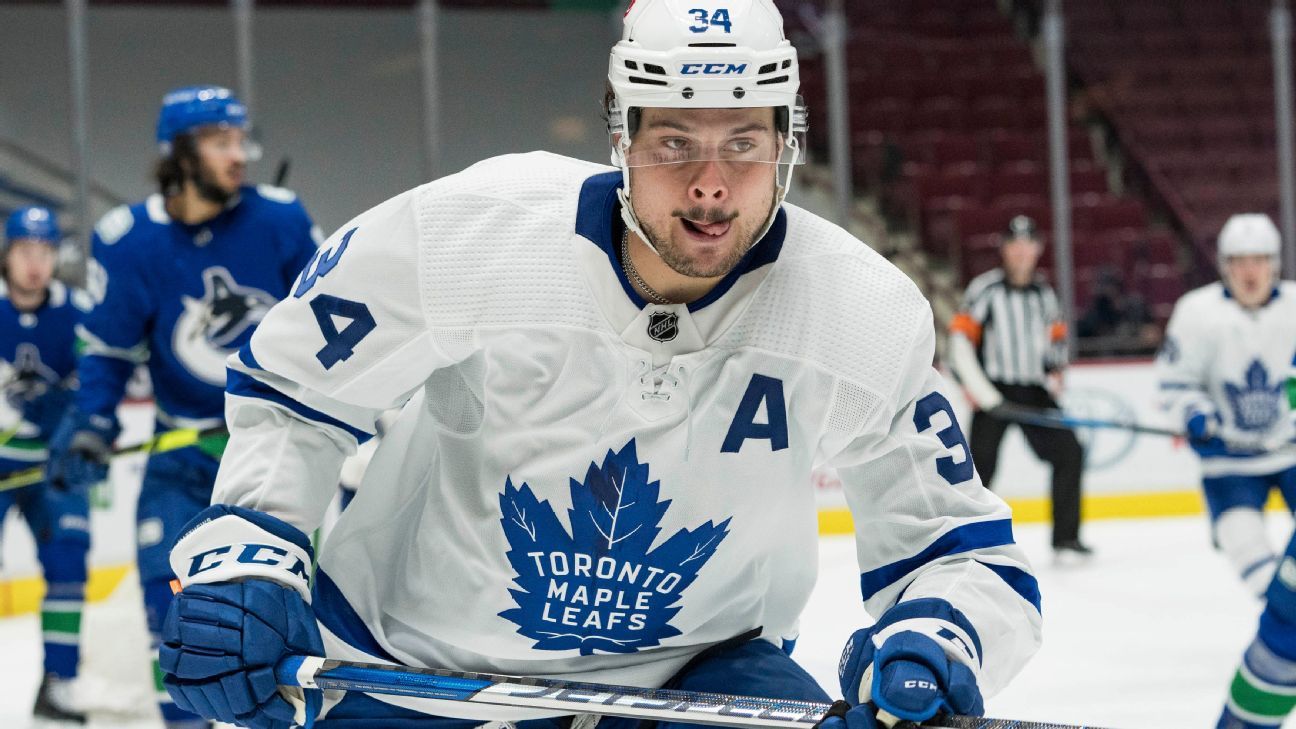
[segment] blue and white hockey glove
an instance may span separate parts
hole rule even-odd
[[[1185,433],[1190,446],[1200,457],[1209,457],[1223,455],[1228,452],[1228,445],[1220,436],[1222,421],[1218,413],[1193,409],[1189,411],[1185,423]]]
[[[58,425],[49,443],[48,483],[56,490],[87,493],[90,487],[107,479],[112,444],[120,433],[120,428],[115,419],[97,415],[86,415],[76,410],[68,412]]]
[[[288,654],[323,655],[322,641],[309,599],[308,577],[313,554],[309,539],[300,530],[268,514],[235,506],[214,505],[201,512],[187,525],[171,554],[171,564],[183,587],[171,605],[163,627],[160,661],[165,687],[180,708],[210,719],[258,729],[286,729],[296,723],[311,723],[323,700],[320,691],[305,691],[305,714],[302,718],[279,691],[273,669]]]
[[[922,722],[942,713],[977,716],[984,713],[983,699],[977,684],[981,647],[975,629],[963,614],[943,599],[923,598],[899,603],[886,612],[874,626],[855,632],[848,641],[839,664],[839,679],[845,700],[853,706],[842,719],[828,719],[820,724],[826,729],[871,729],[875,726],[889,726],[897,720]]]

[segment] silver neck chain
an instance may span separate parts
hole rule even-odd
[[[637,270],[629,254],[628,228],[623,231],[621,242],[621,255],[624,271],[636,286],[642,291],[649,302],[659,305],[671,305],[675,303],[649,286]]]

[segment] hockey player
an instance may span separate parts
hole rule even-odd
[[[1261,214],[1237,214],[1228,219],[1218,238],[1218,263],[1222,280],[1188,292],[1175,306],[1157,362],[1163,406],[1184,425],[1189,443],[1200,457],[1204,491],[1212,526],[1213,540],[1252,592],[1262,595],[1273,574],[1276,558],[1262,523],[1262,510],[1272,488],[1280,489],[1289,507],[1296,502],[1296,450],[1287,443],[1291,438],[1290,410],[1281,388],[1296,346],[1296,284],[1278,280],[1279,232],[1268,216]]]
[[[637,0],[610,58],[608,118],[616,170],[543,153],[498,157],[397,196],[343,225],[231,363],[227,401],[231,438],[210,509],[195,517],[171,553],[182,589],[167,619],[162,657],[167,686],[179,703],[214,718],[256,727],[284,727],[315,712],[317,695],[295,708],[276,690],[272,668],[284,653],[823,701],[829,697],[789,655],[815,576],[818,534],[810,471],[819,463],[837,467],[856,518],[862,598],[877,624],[852,636],[842,662],[842,685],[853,708],[836,726],[873,727],[878,709],[915,720],[943,711],[976,714],[1035,651],[1041,633],[1037,585],[1013,536],[1007,505],[981,486],[933,360],[931,309],[911,281],[856,238],[783,200],[802,149],[806,110],[797,102],[798,64],[772,0]],[[552,710],[480,708],[451,701],[324,693],[317,727],[461,727],[490,719],[565,726]],[[325,542],[312,585],[309,533],[321,520],[345,456],[370,437],[379,412],[407,401],[369,466],[361,489]],[[633,725],[604,717],[602,727]]]
[[[1260,617],[1257,634],[1246,650],[1231,684],[1225,707],[1217,725],[1217,729],[1277,729],[1296,705],[1296,536],[1292,536],[1278,569],[1264,594],[1266,603]]]
[[[94,262],[88,277],[97,303],[78,332],[82,341],[81,390],[52,447],[51,480],[75,487],[105,479],[109,451],[120,430],[115,413],[130,374],[139,363],[147,362],[156,400],[156,430],[218,427],[223,420],[224,359],[244,343],[273,303],[288,293],[291,282],[317,248],[318,236],[306,211],[293,193],[276,187],[244,185],[246,164],[254,152],[247,137],[248,111],[226,88],[200,85],[172,91],[163,98],[156,132],[162,156],[155,172],[161,191],[139,204],[112,210],[96,225],[93,241]],[[171,598],[168,552],[181,526],[210,503],[221,444],[205,444],[149,457],[137,508],[138,565],[150,631],[157,636]],[[170,726],[207,725],[174,705],[161,686],[157,689],[164,719]]]
[[[0,475],[32,467],[47,460],[46,442],[70,402],[75,383],[75,323],[90,306],[86,295],[53,278],[61,236],[55,213],[45,207],[24,207],[13,212],[6,222],[3,255],[3,281],[0,286],[0,416]],[[40,483],[0,492],[0,523],[11,506],[17,506],[31,528],[47,589],[41,605],[41,624],[44,643],[43,675],[33,714],[44,719],[83,723],[74,689],[79,659],[80,626],[87,574],[87,553],[90,545],[88,493],[82,489],[54,488]]]

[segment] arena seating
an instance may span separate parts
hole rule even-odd
[[[1278,212],[1273,113],[1273,86],[1267,16],[1270,3],[1221,0],[1166,0],[1156,3],[1127,3],[1093,0],[1066,4],[1069,38],[1068,64],[1084,82],[1094,103],[1109,121],[1136,174],[1142,175],[1207,258],[1224,219],[1238,211]]]
[[[997,237],[1013,214],[1031,214],[1046,232],[1051,224],[1044,78],[1028,44],[993,0],[908,0],[902,3],[848,3],[850,86],[855,185],[878,197],[887,216],[914,229],[927,252],[950,259],[964,281],[998,263]],[[1068,132],[1074,256],[1078,277],[1091,281],[1100,266],[1114,266],[1126,274],[1128,287],[1157,297],[1148,304],[1163,322],[1184,285],[1178,269],[1179,242],[1175,235],[1151,224],[1148,207],[1141,199],[1111,195],[1108,171],[1097,154],[1088,128],[1078,121]],[[806,60],[804,92],[813,110],[825,108],[824,77],[817,58]],[[1168,51],[1189,45],[1175,36],[1154,34],[1145,46]],[[1237,130],[1207,124],[1208,128],[1176,129],[1174,134],[1228,136]],[[812,127],[812,148],[826,148],[826,129]],[[1131,16],[1152,24],[1165,12],[1134,10]],[[1197,98],[1195,102],[1227,110],[1232,99]],[[1169,108],[1180,108],[1184,98],[1169,95],[1159,101]],[[1158,117],[1147,130],[1147,136],[1161,141]],[[1252,169],[1239,159],[1233,167],[1239,177]],[[1230,38],[1221,33],[1209,42],[1226,48]],[[1079,296],[1076,303],[1083,309],[1088,298]],[[1108,58],[1121,55],[1110,45]],[[1091,3],[1067,3],[1070,8]]]

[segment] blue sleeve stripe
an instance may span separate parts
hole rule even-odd
[[[246,366],[255,370],[264,370],[255,359],[251,350],[251,342],[249,341],[239,349],[238,354],[239,360]]]
[[[261,399],[276,403],[309,420],[339,428],[355,437],[358,443],[363,443],[372,438],[373,434],[360,430],[324,413],[309,407],[287,396],[266,384],[246,374],[227,368],[227,385],[226,390],[228,394]]]
[[[313,589],[312,607],[315,615],[322,625],[349,646],[377,658],[396,664],[401,663],[380,646],[363,621],[349,604],[340,590],[323,569],[317,569]]]
[[[1037,580],[1033,575],[1017,567],[979,562],[997,575],[1025,600],[1029,603],[1042,615],[1042,600]]]
[[[886,611],[871,629],[876,632],[900,622],[913,619],[936,619],[953,625],[964,631],[971,639],[976,652],[975,658],[983,655],[983,648],[977,631],[968,618],[945,599],[928,597],[898,602]]]
[[[1013,544],[1012,527],[1010,518],[964,525],[947,532],[920,553],[912,557],[888,564],[861,574],[861,591],[865,601],[914,570],[943,557],[979,549]]]

